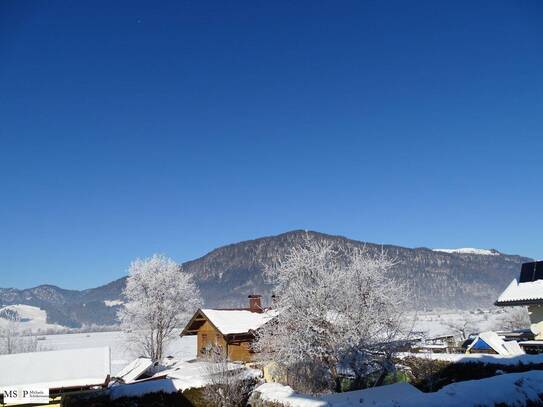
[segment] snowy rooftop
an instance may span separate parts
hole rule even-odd
[[[110,351],[109,347],[79,349],[13,354],[0,356],[0,387],[7,386],[26,386],[31,385],[44,388],[54,389],[103,385],[110,373]]]
[[[151,359],[143,357],[139,357],[132,362],[127,365],[116,374],[116,377],[121,378],[125,383],[131,382],[136,380],[149,369],[153,365],[153,361]]]
[[[153,375],[152,380],[144,380],[132,382],[129,384],[115,385],[110,388],[110,394],[113,399],[125,396],[136,396],[152,392],[162,391],[168,393],[187,390],[193,388],[200,388],[210,383],[210,371],[213,372],[209,367],[211,363],[200,361],[174,361],[166,370],[162,370]],[[225,368],[233,374],[239,375],[240,378],[258,378],[262,376],[259,370],[248,368],[242,365],[234,363],[229,363]],[[139,361],[135,364],[140,365]]]
[[[507,356],[516,356],[523,355],[524,351],[520,347],[516,341],[510,341],[506,342],[495,332],[491,331],[487,331],[479,334],[473,341],[468,348],[468,352],[473,349],[477,349],[478,344],[482,342],[487,345],[495,351],[498,355]]]
[[[231,310],[209,309],[201,309],[200,311],[223,335],[247,333],[252,330],[257,330],[274,317],[276,316],[276,311],[271,310],[260,313],[247,310]]]
[[[263,313],[252,312],[248,310],[225,310],[203,309],[202,311],[218,330],[225,335],[230,334],[249,332],[251,330],[257,330],[274,317],[276,313],[272,311],[263,312]]]
[[[543,300],[543,280],[539,280],[519,283],[515,278],[500,296],[496,302],[496,305],[517,305],[533,303]]]

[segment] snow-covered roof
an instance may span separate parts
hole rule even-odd
[[[110,388],[110,395],[112,399],[127,396],[139,396],[143,394],[161,391],[167,393],[172,393],[180,391],[184,391],[193,388],[200,388],[205,386],[211,382],[210,374],[214,369],[210,367],[211,363],[202,361],[174,361],[168,369],[160,371],[147,380],[142,380],[126,384],[116,384]],[[261,377],[261,370],[248,368],[240,364],[233,363],[229,363],[224,367],[232,374],[234,374],[241,378],[257,378]]]
[[[182,335],[194,335],[205,320],[203,318],[207,319],[213,325],[224,335],[238,334],[242,334],[257,330],[277,315],[277,311],[273,310],[268,310],[264,312],[253,312],[247,309],[200,309],[184,329]]]
[[[270,320],[276,315],[276,311],[268,311],[260,313],[247,310],[229,310],[207,309],[202,309],[201,311],[220,332],[224,335],[248,332],[252,330],[257,330]]]
[[[103,385],[110,374],[110,350],[108,346],[99,348],[73,349],[67,350],[0,355],[1,372],[0,377],[0,387],[9,386],[31,386],[54,389]]]
[[[494,350],[498,354],[504,356],[513,356],[525,354],[516,341],[510,341],[506,342],[495,332],[491,331],[487,331],[479,334],[470,345],[467,350],[476,349],[477,345],[479,341],[483,341]]]
[[[116,377],[122,379],[126,383],[128,383],[136,380],[142,375],[153,365],[153,361],[151,359],[143,357],[139,357],[129,364],[116,374]]]
[[[500,253],[494,250],[483,249],[471,248],[459,248],[457,249],[433,249],[433,251],[449,253],[465,254],[486,255],[490,255],[495,256],[500,254]]]
[[[543,280],[539,280],[519,283],[515,278],[499,297],[495,305],[515,305],[530,304],[536,302],[543,302]]]

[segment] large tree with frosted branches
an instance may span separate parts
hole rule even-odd
[[[183,272],[182,267],[169,258],[156,254],[149,258],[135,260],[130,266],[125,290],[122,292],[126,300],[123,308],[119,312],[119,317],[123,330],[129,335],[130,341],[140,355],[146,356],[156,361],[164,357],[165,346],[182,327],[189,317],[201,304],[200,293],[190,274]]]
[[[275,265],[267,270],[267,274],[276,285],[275,291],[277,295],[274,306],[279,312],[275,320],[261,330],[256,346],[263,353],[265,358],[272,359],[298,381],[289,383],[305,391],[325,391],[335,387],[341,369],[347,369],[358,377],[380,368],[385,373],[394,367],[390,363],[396,340],[404,335],[402,320],[406,294],[403,286],[390,278],[389,272],[394,263],[383,251],[377,255],[370,255],[363,249],[353,247],[341,249],[326,241],[308,237],[303,244],[292,248],[289,254]]]

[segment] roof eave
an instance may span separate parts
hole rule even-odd
[[[535,305],[543,305],[543,298],[539,298],[541,299],[523,299],[515,300],[497,301],[493,304],[496,306],[514,306]]]

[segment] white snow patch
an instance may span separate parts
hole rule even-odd
[[[16,312],[21,320],[15,322],[4,318],[0,318],[0,328],[5,328],[10,324],[15,324],[15,329],[22,331],[29,331],[36,332],[42,330],[64,328],[60,325],[47,323],[47,315],[46,311],[34,306],[19,304],[11,305],[0,308],[0,312],[4,310],[11,310]]]
[[[420,400],[420,397],[423,393],[409,384],[401,383],[373,388],[361,391],[356,391],[326,395],[318,397],[301,394],[293,391],[291,387],[282,385],[277,383],[265,383],[254,390],[260,394],[260,399],[267,401],[279,403],[285,406],[294,407],[348,407],[356,405],[366,406],[367,405],[376,406],[383,402],[387,405],[395,406],[401,404],[393,404],[412,399]]]
[[[494,250],[483,249],[471,248],[458,248],[456,249],[433,249],[433,251],[449,253],[466,254],[484,255],[488,255],[495,256],[500,255],[500,253]]]
[[[136,358],[140,356],[137,352],[131,351],[127,345],[128,341],[127,335],[120,331],[115,331],[111,332],[82,333],[72,334],[50,335],[39,337],[44,339],[39,341],[41,347],[49,350],[78,349],[101,346],[109,346],[111,349],[111,370],[113,377],[123,368]],[[195,358],[197,354],[196,336],[187,336],[183,337],[177,337],[168,344],[165,354],[173,356],[177,360],[190,360]]]
[[[414,401],[419,401],[424,394],[412,385],[405,383],[398,383],[390,385],[377,387],[364,390],[333,394],[321,397],[328,402],[327,406],[334,407],[347,407],[356,405],[367,406],[375,406],[384,403],[387,405],[396,406],[403,402]]]
[[[444,353],[416,353],[405,352],[397,355],[402,358],[409,357],[416,357],[426,359],[445,361],[453,363],[478,363],[513,366],[521,364],[525,365],[536,364],[543,364],[543,354],[535,355],[526,354],[518,355],[509,355],[507,356],[491,354],[468,354],[452,353],[448,354]]]
[[[264,400],[277,402],[289,407],[345,407],[352,406],[393,407],[459,407],[493,407],[497,404],[503,403],[509,405],[522,406],[533,400],[540,400],[539,395],[543,393],[543,371],[530,371],[521,373],[505,374],[485,379],[460,382],[448,385],[433,393],[424,393],[409,384],[396,384],[364,390],[314,397],[296,393],[289,387],[274,383],[266,383],[256,389]]]
[[[104,384],[110,372],[110,349],[106,347],[84,349],[23,353],[0,356],[0,365],[4,374],[0,374],[0,386],[29,386],[53,389],[72,387],[79,387]]]
[[[260,393],[260,400],[278,403],[285,405],[283,406],[296,407],[324,407],[330,405],[326,402],[315,397],[297,393],[289,386],[282,385],[278,383],[265,383],[255,389],[256,392]]]
[[[108,307],[111,307],[124,304],[122,300],[104,300],[104,304]]]

